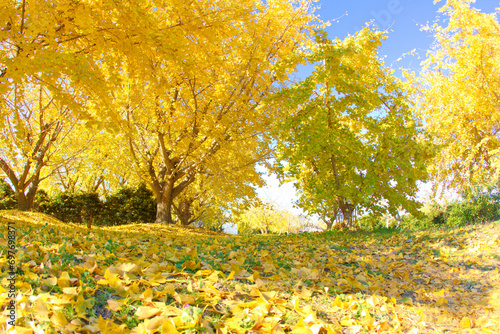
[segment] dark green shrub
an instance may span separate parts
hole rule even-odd
[[[465,199],[463,200],[452,203],[447,207],[448,215],[447,224],[451,226],[460,226],[473,223],[484,223],[500,219],[500,202],[498,193],[491,191],[484,191],[474,190],[461,196]]]
[[[130,223],[149,223],[154,222],[156,215],[156,204],[151,191],[143,184],[136,188],[122,188],[118,192],[107,197],[104,203],[99,197],[98,193],[75,193],[63,192],[51,198],[43,190],[39,190],[36,197],[37,210],[51,215],[65,222],[83,223],[88,226],[93,225],[118,225]]]
[[[374,230],[378,230],[386,227],[385,219],[383,216],[372,214],[368,214],[361,217],[357,220],[356,224],[360,229],[368,231]]]
[[[103,225],[118,225],[130,223],[151,223],[155,221],[156,215],[156,202],[151,191],[142,183],[139,187],[135,188],[126,187],[121,189],[116,193],[107,197],[101,214],[99,218],[99,223]]]
[[[498,187],[490,187],[481,190],[475,189],[461,195],[462,199],[452,202],[446,205],[440,205],[436,203],[428,205],[423,218],[417,219],[410,216],[403,220],[402,226],[412,228],[419,228],[455,226],[463,226],[469,224],[484,223],[497,220],[500,220],[500,197]]]
[[[430,217],[433,224],[436,225],[445,225],[446,221],[446,209],[441,208],[432,212]]]
[[[17,207],[17,200],[15,194],[15,193],[7,182],[2,179],[0,179],[0,210],[5,210],[16,209]]]
[[[86,224],[89,228],[93,224],[95,220],[102,212],[103,204],[99,198],[99,195],[96,193],[85,193],[76,195],[76,202],[80,210],[80,214],[81,222]]]
[[[50,197],[46,191],[42,189],[38,189],[37,193],[35,194],[34,205],[34,209],[37,211],[42,212],[46,212],[51,201]]]
[[[50,200],[39,207],[40,211],[51,215],[65,222],[73,222],[77,223],[81,222],[80,212],[77,207],[75,198],[75,194],[63,192],[50,199]]]
[[[82,193],[78,194],[66,192],[61,193],[52,198],[48,198],[45,192],[42,192],[37,195],[39,200],[38,205],[38,210],[51,215],[65,222],[84,223],[88,225],[91,225],[95,217],[97,217],[101,214],[102,208],[102,203],[99,198],[99,195],[95,193]]]

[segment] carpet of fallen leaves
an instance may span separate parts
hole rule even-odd
[[[375,233],[321,233],[280,236],[233,236],[196,229],[157,225],[130,225],[88,230],[80,225],[64,224],[47,215],[14,211],[0,211],[3,227],[0,236],[2,279],[0,298],[3,310],[0,325],[5,329],[7,292],[6,227],[8,221],[15,222],[17,233],[17,333],[332,333],[450,333],[497,333],[500,326],[500,222],[446,230]]]

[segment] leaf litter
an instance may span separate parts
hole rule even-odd
[[[44,214],[14,211],[1,211],[2,222],[15,221],[17,232],[17,283],[17,333],[342,333],[442,333],[449,332],[496,333],[500,325],[500,253],[500,223],[496,223],[443,230],[415,231],[398,231],[383,233],[350,233],[332,232],[278,236],[233,236],[201,229],[172,226],[135,224],[117,227],[96,227],[89,231],[80,225],[66,224]],[[0,261],[2,269],[1,303],[7,305],[7,260],[4,255]],[[0,251],[5,254],[7,246],[5,226],[0,239]],[[5,306],[0,324],[6,326]]]

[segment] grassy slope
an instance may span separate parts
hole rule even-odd
[[[15,222],[17,230],[18,297],[17,310],[18,321],[17,334],[32,328],[46,332],[119,333],[149,333],[202,332],[215,333],[276,332],[319,333],[396,332],[411,333],[472,332],[496,333],[500,325],[500,252],[500,223],[444,231],[365,233],[326,233],[279,236],[240,237],[207,232],[202,230],[153,225],[131,225],[109,228],[95,228],[90,232],[81,226],[62,223],[47,215],[12,211],[0,211],[3,228],[0,237],[2,284],[0,302],[5,306],[7,281],[6,236],[6,221]],[[0,321],[0,326],[5,326],[5,315]]]

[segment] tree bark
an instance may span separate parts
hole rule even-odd
[[[16,191],[16,196],[17,200],[18,208],[20,211],[30,211],[33,207],[33,200],[29,201],[31,200],[22,192]]]
[[[343,200],[339,202],[339,206],[342,212],[343,219],[342,224],[343,227],[347,227],[348,228],[352,227],[353,224],[352,217],[354,210],[354,206],[350,203]]]
[[[157,211],[155,223],[162,224],[173,224],[172,213],[171,211],[172,207],[172,191],[168,189],[164,189],[164,190],[161,196],[157,196],[156,203],[157,201]]]
[[[192,223],[191,216],[192,216],[191,211],[191,205],[192,201],[189,200],[185,200],[180,203],[178,209],[177,215],[181,223],[181,225],[186,226],[190,225]]]
[[[334,220],[324,220],[324,221],[327,226],[326,230],[328,231],[331,230],[334,223]]]

